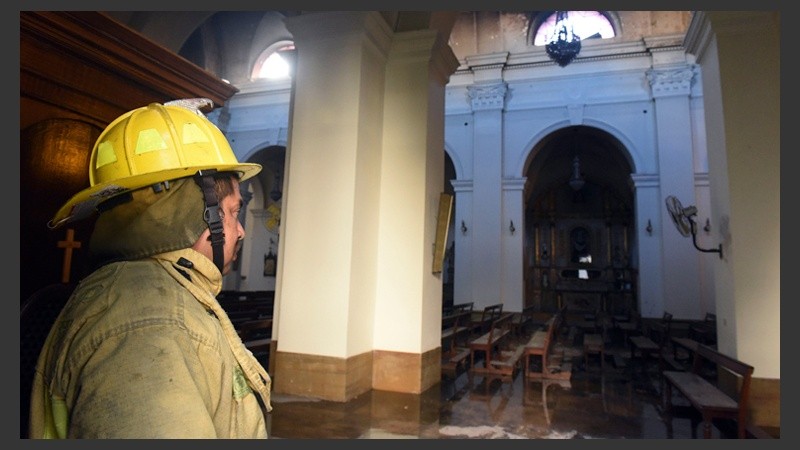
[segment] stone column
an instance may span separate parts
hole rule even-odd
[[[508,85],[501,81],[489,81],[475,84],[468,87],[473,113],[474,124],[473,193],[471,246],[473,254],[471,272],[472,300],[476,309],[501,302],[503,257],[502,252],[503,221],[502,168],[503,139],[502,128],[502,117]]]
[[[455,197],[455,208],[454,215],[456,219],[454,230],[455,253],[454,272],[454,303],[473,302],[473,294],[472,273],[473,267],[472,263],[473,255],[471,233],[475,233],[472,229],[473,187],[472,180],[452,180]]]
[[[689,240],[680,234],[674,225],[664,202],[667,196],[676,196],[684,206],[696,205],[694,172],[692,130],[690,102],[691,85],[695,75],[694,66],[684,65],[660,69],[655,68],[648,71],[647,78],[650,84],[654,101],[660,192],[660,220],[653,219],[657,228],[653,233],[662,240],[662,266],[664,287],[663,309],[673,314],[676,319],[694,319],[699,315],[700,299],[700,274],[698,258],[700,254]],[[661,316],[661,312],[655,311],[655,317]]]
[[[502,236],[503,254],[501,295],[504,305],[504,311],[522,311],[524,300],[525,287],[524,282],[524,263],[523,258],[525,230],[524,191],[526,178],[503,179],[502,187],[503,191],[503,207],[504,213],[502,225]]]
[[[444,187],[444,104],[445,84],[458,65],[458,61],[444,39],[433,29],[395,33],[387,63],[383,118],[383,149],[380,161],[379,220],[376,299],[374,325],[373,388],[385,391],[421,393],[441,380],[442,272],[433,273],[433,261],[440,196]]]
[[[418,393],[440,381],[441,275],[432,273],[433,252],[439,196],[444,185],[444,87],[458,63],[442,36],[429,30],[393,34],[379,12],[339,11],[307,14],[286,19],[287,28],[292,32],[297,50],[297,66],[293,94],[282,221],[277,296],[279,310],[274,385],[275,391],[344,402],[371,389]]]
[[[297,61],[290,113],[290,134],[287,147],[283,204],[276,299],[277,351],[274,358],[274,392],[345,401],[369,390],[372,384],[372,361],[376,284],[381,154],[386,61],[392,38],[390,29],[379,13],[366,11],[335,11],[303,14],[285,19],[287,29],[292,33],[297,51]]]

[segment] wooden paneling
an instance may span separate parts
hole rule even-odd
[[[65,229],[49,230],[46,224],[59,207],[80,189],[88,186],[88,167],[78,167],[82,161],[87,161],[95,139],[106,125],[123,113],[150,103],[182,98],[207,97],[219,107],[236,92],[236,88],[187,60],[152,42],[142,35],[102,13],[89,11],[20,11],[20,18],[20,226],[20,279],[21,301],[43,286],[60,282],[65,251],[56,245],[65,235]],[[75,225],[75,238],[83,245],[73,253],[73,282],[87,274],[88,237],[93,223],[89,220]],[[83,140],[65,130],[73,127],[80,130]],[[68,143],[58,139],[59,135],[69,136]],[[59,153],[68,148],[69,153]]]
[[[178,98],[206,97],[221,105],[236,92],[236,88],[185,59],[150,41],[144,36],[100,12],[84,11],[22,11],[20,15],[20,95],[28,106],[38,105],[38,109],[21,111],[21,129],[46,118],[80,117],[102,128],[122,113],[151,102],[162,102]]]

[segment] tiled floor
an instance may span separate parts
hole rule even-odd
[[[454,378],[443,376],[441,383],[420,395],[372,391],[346,403],[321,401],[277,395],[273,395],[273,410],[269,415],[269,437],[291,439],[417,439],[530,439],[677,439],[702,437],[698,415],[675,393],[673,414],[662,411],[658,365],[655,361],[633,361],[621,335],[611,330],[606,335],[605,359],[601,369],[600,354],[590,354],[588,360],[584,358],[581,332],[565,327],[559,335],[553,353],[556,365],[571,363],[571,377],[567,382],[526,380],[519,372],[512,381],[490,380],[463,372]],[[715,423],[712,437],[727,438],[734,436],[731,423]]]

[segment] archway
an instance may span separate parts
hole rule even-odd
[[[275,291],[276,275],[280,217],[283,192],[283,179],[286,147],[279,145],[272,145],[256,151],[246,162],[261,164],[263,170],[255,177],[242,183],[242,194],[245,204],[241,218],[246,234],[244,244],[235,263],[233,272],[224,278],[223,290],[250,291]]]
[[[633,169],[627,150],[615,137],[600,129],[587,126],[570,126],[555,131],[541,140],[531,152],[527,163],[525,199],[526,228],[524,260],[525,306],[535,305],[539,311],[555,312],[564,305],[572,314],[595,313],[602,310],[614,314],[626,314],[637,308],[634,287],[637,279],[634,234],[634,192],[630,182]]]

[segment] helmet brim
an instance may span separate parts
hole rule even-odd
[[[92,186],[78,193],[62,206],[48,224],[49,228],[56,228],[64,224],[85,218],[95,213],[99,204],[115,196],[166,181],[193,176],[200,170],[209,170],[214,169],[220,172],[240,172],[239,180],[244,181],[258,174],[262,169],[261,165],[252,163],[227,164],[211,164],[207,166],[196,166],[172,169],[154,172],[146,173]]]

